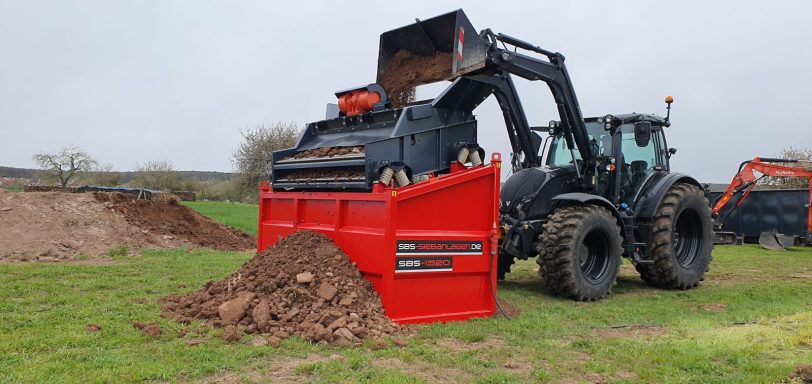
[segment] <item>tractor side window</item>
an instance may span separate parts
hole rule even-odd
[[[662,128],[658,131],[652,133],[652,137],[653,141],[656,137],[657,142],[659,158],[660,163],[664,168],[666,170],[670,169],[668,154],[668,148]]]
[[[554,138],[554,139],[548,161],[548,165],[561,165],[570,164],[572,161],[572,156],[570,152],[564,139],[559,135]],[[581,160],[581,157],[576,147],[573,151],[576,159]]]
[[[657,140],[653,136],[646,147],[639,147],[635,141],[634,128],[634,124],[625,124],[620,127],[622,136],[621,142],[622,154],[622,161],[619,162],[621,167],[621,190],[622,192],[621,201],[626,203],[632,205],[634,196],[642,185],[645,180],[654,170],[658,164],[655,141]]]

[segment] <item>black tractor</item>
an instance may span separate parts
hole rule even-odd
[[[630,260],[646,283],[657,287],[687,289],[696,286],[703,278],[711,259],[712,239],[712,223],[707,193],[695,179],[683,174],[670,172],[669,159],[677,150],[667,147],[664,130],[670,125],[669,118],[646,114],[624,114],[584,119],[587,152],[569,145],[566,132],[560,121],[553,121],[545,130],[549,135],[550,145],[545,147],[545,165],[520,169],[507,180],[502,189],[500,207],[503,238],[498,261],[498,278],[504,278],[516,258],[525,259],[538,256],[539,272],[548,287],[557,293],[578,300],[595,300],[605,297],[615,283],[622,256]],[[671,97],[666,97],[670,112]]]
[[[539,273],[547,286],[556,293],[576,300],[589,301],[604,298],[615,283],[622,257],[629,259],[647,283],[656,287],[688,289],[702,281],[711,259],[712,241],[712,223],[707,191],[694,177],[670,171],[669,160],[676,150],[667,146],[665,131],[670,125],[671,96],[666,98],[667,117],[648,114],[620,114],[583,118],[562,54],[546,50],[522,40],[486,29],[477,34],[461,9],[384,33],[381,37],[377,82],[386,84],[388,74],[402,71],[396,58],[404,52],[450,70],[438,76],[436,71],[421,80],[420,75],[431,71],[414,71],[415,82],[430,82],[444,79],[454,81],[432,104],[435,109],[451,111],[473,109],[492,94],[501,107],[511,147],[511,174],[502,188],[500,204],[501,223],[497,276],[502,280],[516,259],[538,258]],[[530,127],[512,77],[547,83],[556,104],[559,118],[542,127]]]

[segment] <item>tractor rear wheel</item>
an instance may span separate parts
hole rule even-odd
[[[688,289],[696,286],[702,280],[712,258],[711,253],[713,245],[713,224],[708,200],[702,190],[696,186],[678,182],[670,187],[658,208],[652,223],[650,236],[645,258],[652,263],[637,263],[636,269],[647,284],[663,288],[671,288]]]
[[[539,255],[537,262],[540,266],[539,273],[547,286],[557,294],[581,301],[593,301],[606,297],[615,283],[618,274],[622,249],[622,241],[618,224],[611,212],[604,208],[592,205],[574,205],[557,210],[551,215],[540,236]]]

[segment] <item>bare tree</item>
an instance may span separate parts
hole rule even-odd
[[[791,177],[765,177],[763,182],[761,184],[765,186],[765,189],[809,189],[809,181],[807,178]],[[798,160],[812,161],[812,149],[808,148],[798,148],[791,146],[785,149],[776,157],[780,158]],[[786,164],[791,166],[794,164]]]
[[[41,153],[33,155],[33,159],[40,169],[43,179],[49,181],[58,182],[63,189],[72,181],[78,178],[78,176],[91,171],[97,163],[88,153],[75,146],[68,146],[61,149],[55,153]]]
[[[267,179],[270,173],[271,153],[278,150],[289,148],[294,146],[301,132],[295,123],[284,123],[279,122],[268,125],[262,124],[253,129],[248,129],[241,131],[243,138],[243,143],[232,155],[232,163],[235,170],[238,174],[237,184],[245,197],[256,200],[258,193],[258,187],[260,182]]]
[[[115,168],[113,164],[98,164],[92,171],[85,174],[82,178],[83,182],[94,185],[105,186],[117,186],[121,184],[121,174]]]
[[[180,175],[169,161],[165,160],[153,160],[141,165],[137,166],[136,173],[133,179],[133,183],[139,187],[156,190],[179,190],[182,183],[182,179]]]

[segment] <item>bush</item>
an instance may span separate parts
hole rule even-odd
[[[238,175],[236,179],[236,195],[234,201],[257,202],[258,196],[259,182],[267,180],[271,170],[271,156],[273,151],[294,147],[301,131],[294,123],[275,123],[270,125],[260,125],[255,128],[242,131],[243,143],[232,155],[232,163]]]

